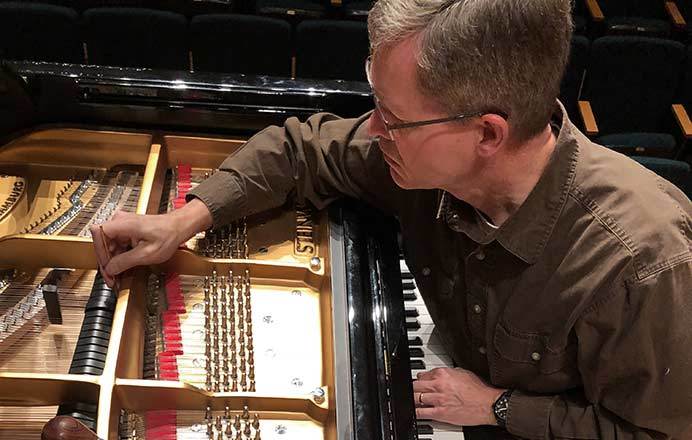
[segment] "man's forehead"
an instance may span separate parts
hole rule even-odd
[[[395,112],[402,112],[410,110],[412,103],[416,103],[418,108],[432,106],[431,101],[421,93],[418,83],[418,72],[417,68],[419,45],[419,39],[415,34],[394,44],[383,47],[377,51],[372,60],[373,85],[379,99],[391,110]]]

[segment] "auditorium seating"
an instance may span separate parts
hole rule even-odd
[[[94,8],[83,12],[84,28],[88,59],[91,64],[132,67],[143,67],[188,70],[189,60],[187,42],[188,23],[184,16],[173,12],[140,8]]]
[[[273,18],[231,14],[198,15],[192,19],[190,27],[191,43],[194,70],[199,71],[240,73],[258,75],[271,75],[289,77],[291,73],[291,26],[285,21]]]
[[[673,128],[671,107],[682,75],[684,52],[684,47],[681,43],[668,40],[643,37],[623,36],[609,36],[598,39],[592,43],[584,93],[585,99],[589,100],[599,129],[597,142],[630,154],[670,156],[676,148],[675,138],[671,133]]]
[[[364,22],[348,21],[320,20],[302,21],[296,28],[296,76],[302,78],[340,79],[365,81],[364,63],[369,50],[367,26]]]
[[[10,59],[59,62],[79,63],[83,62],[83,52],[78,23],[79,18],[77,13],[72,9],[60,6],[36,3],[10,2],[0,3],[0,59]]]
[[[681,161],[662,158],[634,156],[632,158],[647,168],[674,184],[684,192],[688,198],[692,199],[692,172],[689,164]]]

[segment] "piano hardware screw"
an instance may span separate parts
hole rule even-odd
[[[315,271],[320,270],[321,266],[321,259],[318,257],[312,257],[310,260],[310,268]]]
[[[311,393],[315,402],[319,404],[322,404],[325,400],[325,393],[323,389],[321,388],[315,388]]]
[[[246,404],[243,408],[242,417],[243,420],[247,422],[250,418],[249,408]]]

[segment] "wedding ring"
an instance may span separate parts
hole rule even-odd
[[[421,393],[423,392],[419,393],[419,396],[418,401],[421,406],[425,405],[424,404],[422,399],[423,393]]]

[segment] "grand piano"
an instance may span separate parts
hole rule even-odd
[[[182,206],[186,192],[214,172],[224,158],[258,130],[294,115],[302,119],[315,112],[330,111],[345,117],[357,116],[372,108],[368,84],[339,81],[315,81],[25,62],[4,62],[0,77],[0,439],[38,439],[47,422],[59,414],[78,421],[103,439],[331,439],[335,440],[404,439],[463,439],[460,429],[415,419],[411,382],[417,371],[453,364],[435,337],[434,327],[404,261],[400,258],[396,222],[354,201],[340,202],[324,212],[293,204],[193,236],[166,264],[130,271],[115,291],[107,288],[97,271],[88,226],[108,219],[117,209],[144,214],[168,212]]]

